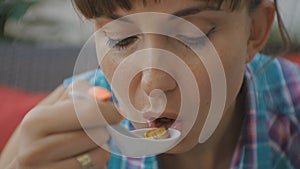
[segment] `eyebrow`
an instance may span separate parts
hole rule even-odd
[[[185,9],[179,11],[172,14],[173,15],[178,17],[182,17],[186,16],[193,15],[197,14],[205,10],[211,9],[213,7],[203,6],[195,6],[197,7],[192,7]]]
[[[192,7],[188,8],[175,12],[172,14],[170,15],[174,15],[169,19],[174,19],[176,15],[177,18],[178,17],[182,17],[192,15],[194,15],[206,10],[217,10],[220,8],[213,6],[194,6],[196,7]],[[113,20],[117,20],[117,19],[127,22],[131,22],[131,21],[127,19],[122,16],[114,14],[110,15],[108,15],[105,17],[109,18]]]

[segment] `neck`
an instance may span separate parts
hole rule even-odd
[[[212,137],[204,143],[200,144],[196,146],[191,150],[185,153],[172,155],[166,154],[160,155],[158,159],[160,164],[163,168],[195,168],[216,169],[220,169],[229,168],[232,158],[241,130],[243,122],[243,116],[245,111],[243,107],[245,100],[245,90],[242,88],[240,93],[235,102],[231,104],[231,105],[225,113],[218,127]]]

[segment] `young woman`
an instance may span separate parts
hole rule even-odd
[[[119,41],[112,48],[113,52],[107,54],[108,56],[100,66],[105,76],[101,73],[97,74],[94,85],[98,85],[104,87],[111,83],[113,73],[123,59],[136,51],[147,48],[157,48],[166,49],[176,54],[186,63],[195,76],[201,97],[201,102],[196,120],[190,131],[183,140],[169,151],[154,157],[133,158],[119,157],[106,151],[94,143],[84,132],[77,118],[72,101],[68,96],[69,89],[60,87],[44,100],[25,117],[3,152],[0,166],[9,168],[52,169],[68,168],[72,169],[129,168],[187,168],[248,169],[252,168],[271,169],[300,168],[300,126],[299,122],[300,114],[300,86],[299,67],[279,58],[273,59],[259,53],[266,44],[277,7],[271,0],[183,0],[179,1],[167,0],[156,1],[152,0],[138,1],[122,0],[74,0],[75,5],[84,16],[94,22],[96,31],[115,19],[132,14],[147,12],[155,12],[171,14],[175,14],[195,25],[204,32],[216,49],[224,68],[227,86],[226,103],[222,119],[213,135],[205,143],[197,143],[210,107],[211,96],[209,78],[204,66],[199,59],[186,45],[170,38],[153,34],[147,34],[135,35],[122,39],[122,28],[114,33]],[[155,69],[142,70],[132,81],[130,88],[130,99],[133,105],[139,108],[143,107],[148,95],[155,89],[163,90],[168,100],[165,110],[160,117],[177,118],[180,107],[180,90],[176,81],[165,72]],[[93,106],[83,99],[81,103],[83,110],[90,111],[100,108],[108,123],[113,124],[120,122],[120,115],[112,103],[99,101],[98,106]],[[78,82],[73,85],[79,90],[87,90],[90,86],[86,83]],[[181,36],[197,45],[197,38],[183,32]],[[100,139],[104,144],[109,138],[104,129]],[[131,122],[135,128],[147,127],[147,124]],[[93,122],[93,117],[87,114],[85,118]],[[158,122],[154,120],[152,126],[159,126]],[[181,125],[189,123],[183,119]],[[99,123],[96,128],[104,128]],[[92,77],[87,76],[86,80],[90,81]],[[100,79],[107,79],[108,83],[102,81]]]

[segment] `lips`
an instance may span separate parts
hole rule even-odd
[[[177,114],[173,113],[166,113],[166,112],[159,114],[160,113],[147,112],[144,114],[144,118],[145,118],[149,121],[148,124],[149,127],[154,128],[164,127],[169,128],[173,128],[173,125],[176,120],[176,122],[179,121],[175,119],[177,119]]]

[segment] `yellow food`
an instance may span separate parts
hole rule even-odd
[[[170,137],[170,135],[168,129],[164,127],[160,127],[162,128],[157,128],[147,131],[144,135],[145,138],[156,139],[165,139]]]

